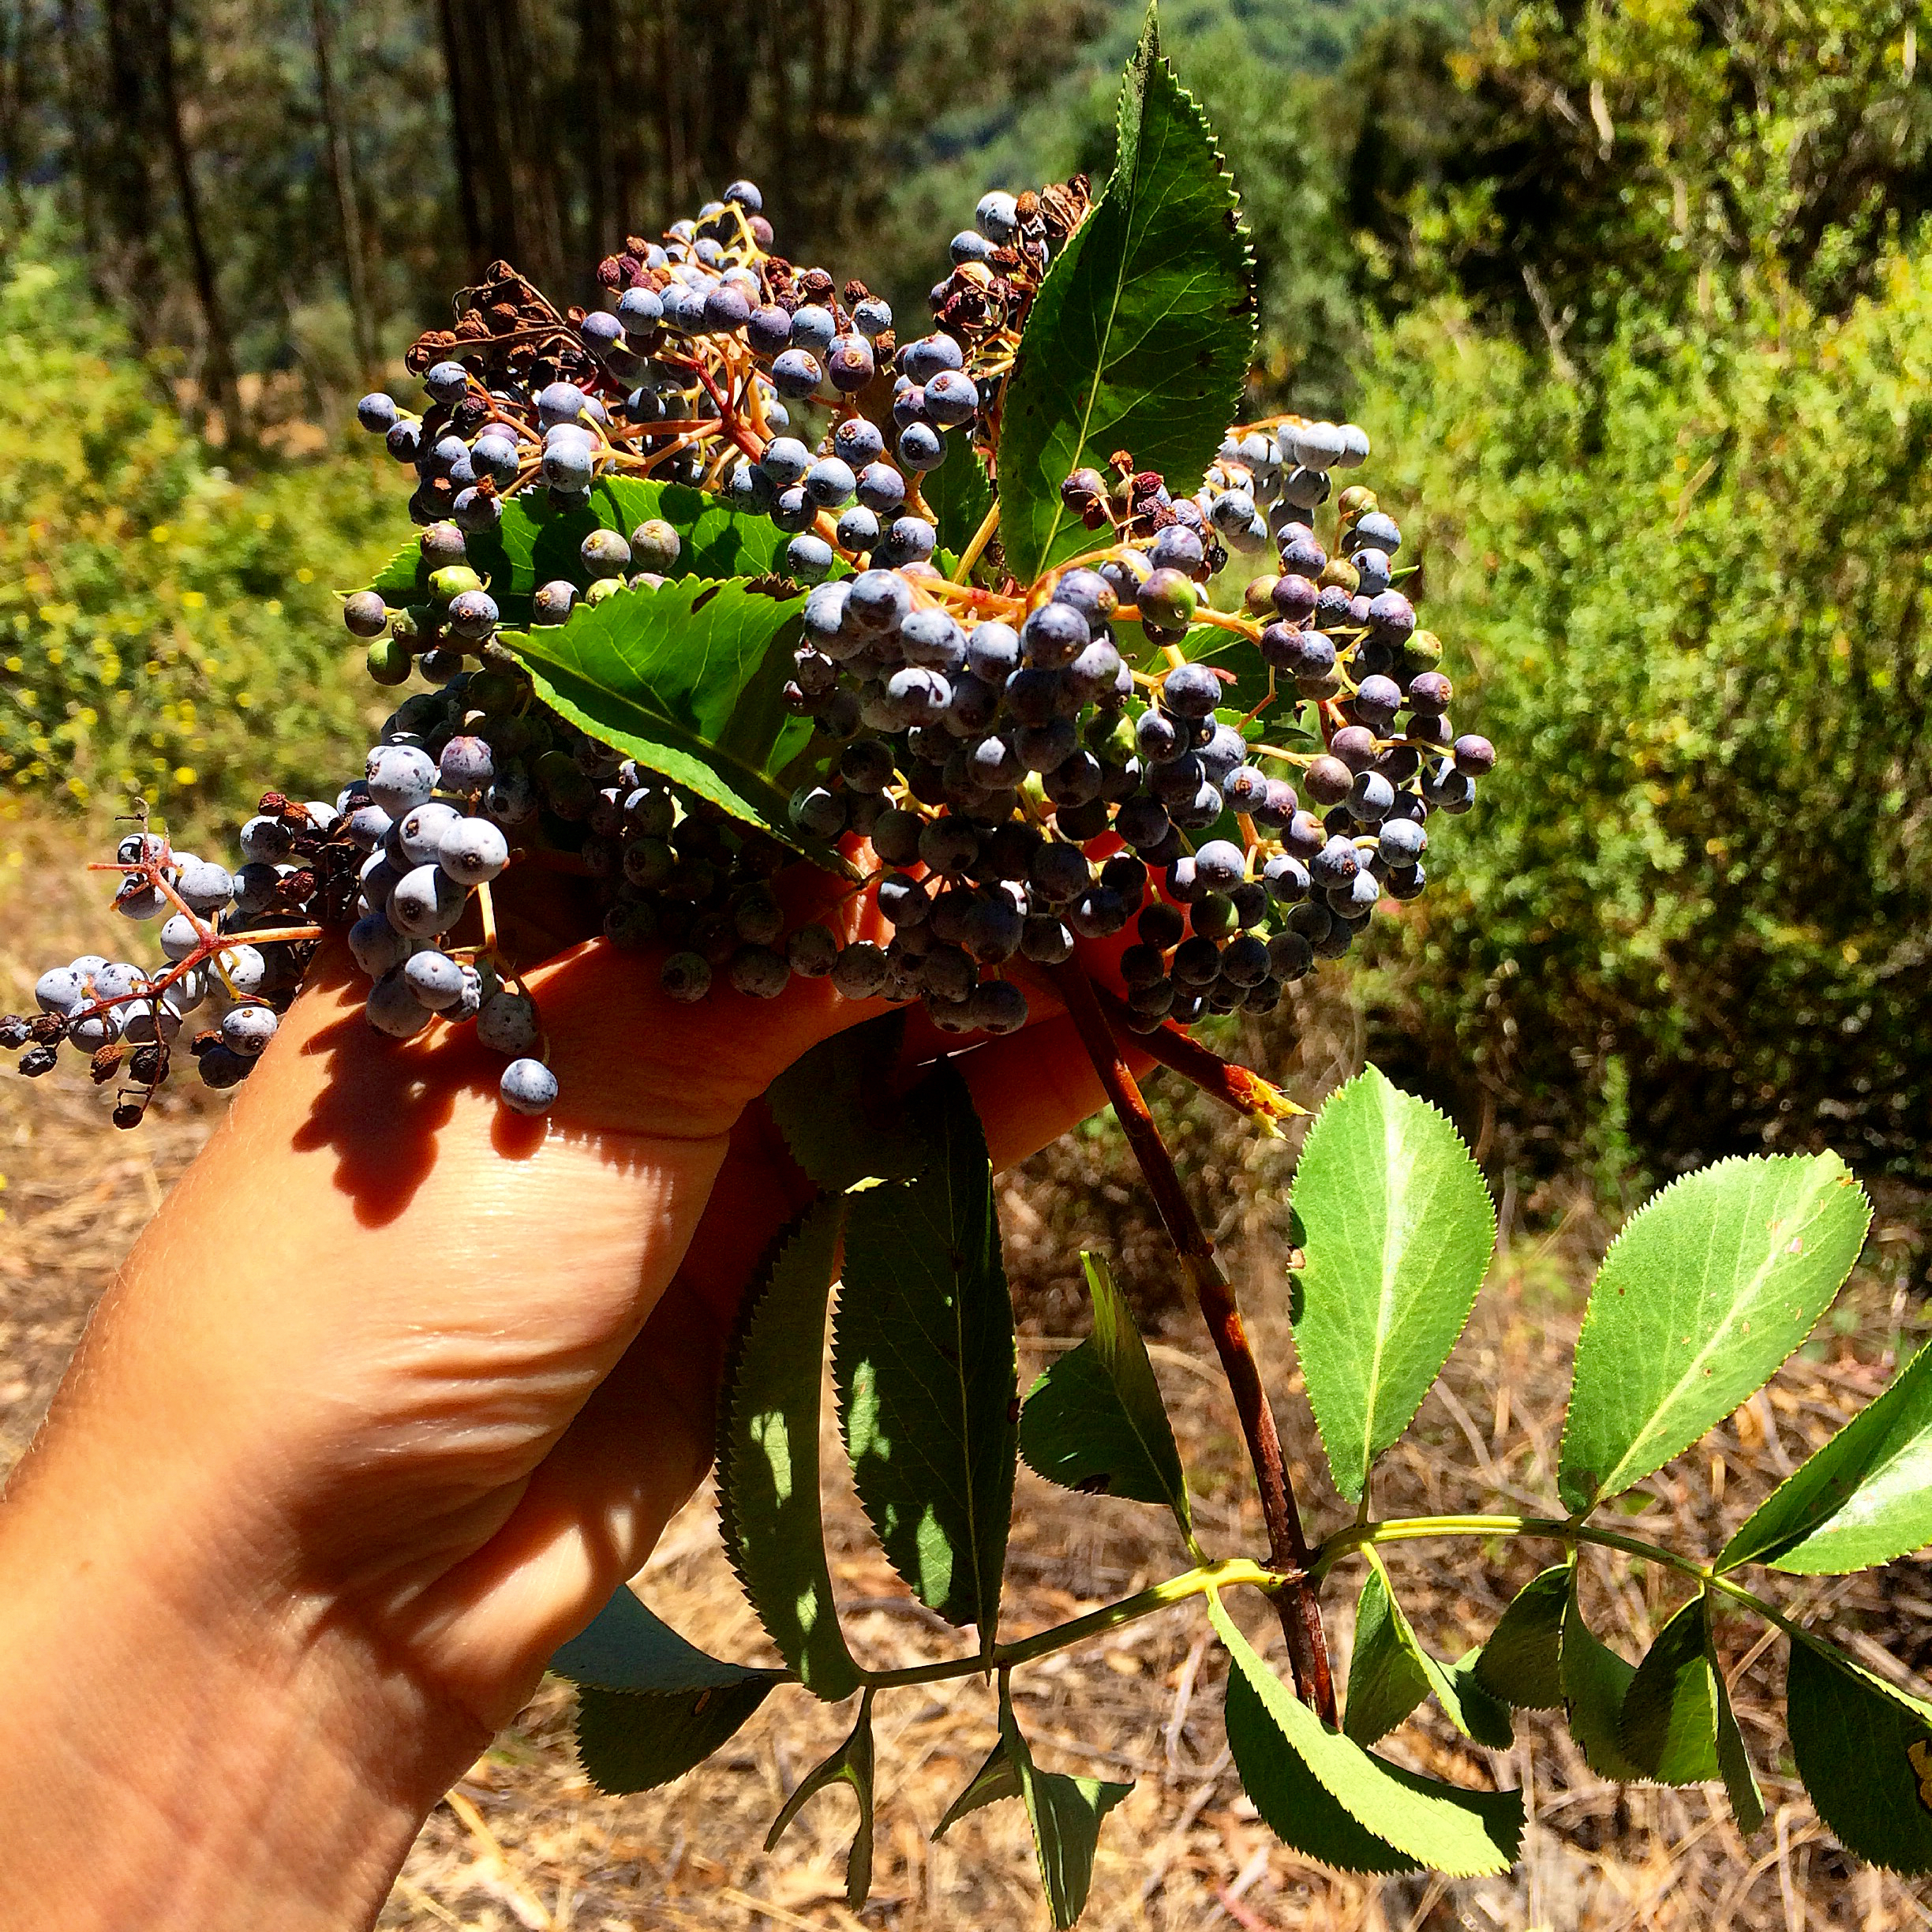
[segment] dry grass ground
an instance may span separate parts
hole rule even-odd
[[[1281,1848],[1255,1819],[1230,1768],[1219,1732],[1220,1671],[1196,1615],[1178,1610],[1018,1675],[1020,1720],[1048,1764],[1136,1782],[1103,1830],[1088,1923],[1096,1928],[1308,1928],[1309,1932],[1448,1932],[1449,1927],[1879,1932],[1932,1923],[1932,1889],[1856,1868],[1840,1855],[1792,1777],[1776,1705],[1782,1658],[1741,1619],[1720,1633],[1772,1820],[1743,1842],[1717,1788],[1618,1790],[1591,1774],[1557,1723],[1530,1718],[1507,1754],[1473,1748],[1429,1712],[1391,1745],[1418,1768],[1532,1792],[1524,1863],[1505,1880],[1365,1881],[1331,1876]],[[552,1681],[430,1818],[382,1919],[386,1927],[889,1930],[1046,1926],[1017,1807],[979,1811],[935,1847],[927,1834],[990,1744],[990,1698],[972,1681],[897,1694],[880,1702],[880,1837],[872,1901],[855,1917],[841,1896],[850,1799],[831,1795],[808,1808],[777,1853],[760,1846],[783,1795],[844,1730],[849,1715],[782,1692],[717,1757],[670,1790],[622,1799],[598,1795],[573,1762],[567,1689]],[[95,1296],[208,1129],[221,1103],[184,1091],[165,1099],[142,1134],[114,1134],[100,1095],[65,1072],[36,1086],[0,1078],[0,1469],[24,1449]],[[1551,1190],[1526,1200],[1505,1197],[1506,1249],[1470,1331],[1380,1482],[1384,1513],[1547,1504],[1582,1287],[1609,1232],[1586,1197]],[[1108,1139],[1071,1136],[1005,1187],[1002,1208],[1025,1331],[1023,1367],[1035,1370],[1083,1327],[1070,1257],[1081,1240],[1115,1252],[1159,1334],[1155,1358],[1198,1491],[1204,1540],[1222,1552],[1260,1546],[1230,1410],[1189,1312],[1163,1301],[1161,1250]],[[1692,1550],[1711,1551],[1765,1492],[1882,1382],[1928,1320],[1909,1290],[1919,1253],[1911,1204],[1882,1203],[1875,1242],[1837,1315],[1762,1395],[1649,1485],[1628,1527]],[[1158,1512],[1054,1491],[1023,1472],[1008,1580],[1010,1630],[1055,1622],[1178,1567]],[[1282,1318],[1280,1203],[1293,1152],[1177,1099],[1172,1125],[1250,1306],[1291,1441],[1313,1444]],[[13,824],[0,864],[0,1006],[20,1005],[39,965],[103,942],[107,915],[78,875],[44,867],[76,856],[65,833]],[[1509,1596],[1550,1554],[1500,1540],[1395,1552],[1397,1584],[1425,1642],[1451,1656],[1483,1638]],[[676,1521],[642,1581],[653,1607],[717,1653],[755,1659],[764,1646],[724,1559],[707,1498]],[[1910,1561],[1878,1575],[1786,1590],[1804,1612],[1829,1611],[1872,1667],[1924,1691],[1932,1667],[1932,1576]],[[842,1491],[828,1503],[834,1575],[860,1655],[883,1666],[941,1657],[958,1643],[910,1603]],[[1668,1573],[1592,1565],[1593,1619],[1633,1657],[1678,1598]],[[1274,1046],[1299,1093],[1331,1084],[1357,1052],[1345,1015],[1332,1007],[1303,1014],[1305,1051]],[[1318,1526],[1339,1515],[1305,1451],[1294,1472]],[[1354,1574],[1333,1584],[1331,1623],[1346,1656]],[[20,893],[19,865],[73,886]]]

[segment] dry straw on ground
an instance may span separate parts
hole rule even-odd
[[[1782,1661],[1743,1619],[1720,1625],[1720,1642],[1772,1817],[1743,1843],[1717,1788],[1620,1790],[1594,1777],[1556,1722],[1528,1718],[1507,1754],[1474,1748],[1428,1711],[1391,1746],[1414,1766],[1475,1783],[1524,1784],[1533,1793],[1523,1864],[1504,1880],[1367,1881],[1332,1876],[1282,1848],[1254,1818],[1230,1768],[1220,1732],[1221,1668],[1197,1615],[1178,1610],[1017,1675],[1020,1721],[1050,1765],[1136,1782],[1103,1830],[1088,1923],[1099,1932],[1215,1927],[1336,1932],[1669,1928],[1717,1932],[1932,1926],[1932,1888],[1859,1869],[1840,1855],[1792,1778],[1776,1702]],[[759,1848],[782,1797],[845,1728],[847,1717],[782,1692],[713,1761],[669,1790],[621,1799],[598,1795],[573,1762],[568,1689],[552,1680],[425,1825],[380,1923],[408,1928],[747,1928],[748,1932],[1046,1926],[1022,1818],[1010,1804],[975,1813],[935,1847],[927,1833],[990,1745],[990,1698],[976,1681],[955,1681],[881,1700],[879,1839],[873,1900],[855,1916],[841,1900],[850,1797],[829,1795],[808,1808],[777,1853]],[[67,1072],[34,1085],[0,1078],[0,1468],[24,1450],[94,1300],[223,1104],[185,1089],[165,1099],[143,1133],[114,1134],[99,1093]],[[1504,1199],[1507,1251],[1441,1382],[1380,1479],[1383,1511],[1547,1506],[1581,1290],[1609,1232],[1586,1197],[1551,1189],[1528,1200]],[[1230,1410],[1192,1314],[1167,1296],[1163,1247],[1110,1139],[1072,1135],[1003,1185],[1002,1202],[1030,1374],[1083,1328],[1073,1256],[1082,1241],[1113,1252],[1159,1336],[1155,1356],[1198,1491],[1204,1540],[1226,1553],[1262,1545]],[[1929,1320],[1910,1288],[1919,1254],[1911,1204],[1881,1200],[1875,1241],[1837,1314],[1766,1391],[1651,1484],[1629,1528],[1690,1550],[1712,1551],[1766,1490],[1883,1382]],[[1283,1321],[1282,1203],[1293,1151],[1170,1094],[1181,1155],[1248,1301],[1292,1442],[1312,1445]],[[1010,1631],[1061,1619],[1179,1567],[1163,1516],[1132,1504],[1069,1496],[1022,1473],[1007,1579]],[[106,917],[67,833],[13,825],[0,889],[0,1006],[19,1006],[40,966],[106,941]],[[1396,1549],[1391,1567],[1424,1640],[1450,1656],[1477,1642],[1550,1550],[1503,1541]],[[1932,1670],[1932,1575],[1909,1561],[1871,1577],[1795,1586],[1782,1593],[1806,1613],[1829,1610],[1864,1662],[1923,1693]],[[837,1481],[836,1443],[828,1443],[833,1572],[860,1655],[891,1665],[949,1655],[960,1642],[909,1601]],[[708,1496],[676,1521],[642,1582],[654,1608],[718,1654],[756,1660],[766,1649],[723,1557]],[[1592,1561],[1590,1610],[1599,1630],[1634,1657],[1680,1594],[1668,1574]],[[1333,999],[1300,1015],[1305,1046],[1255,1039],[1305,1098],[1347,1072],[1359,1048]],[[1294,1470],[1317,1529],[1339,1516],[1305,1450]],[[1331,1584],[1332,1624],[1346,1655],[1353,1569]],[[72,888],[20,891],[20,864]]]

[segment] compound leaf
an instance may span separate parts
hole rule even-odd
[[[717,1440],[721,1522],[725,1547],[753,1606],[787,1664],[817,1696],[836,1702],[858,1687],[859,1676],[840,1629],[823,1545],[818,1458],[820,1405],[826,1313],[845,1204],[834,1197],[808,1208],[783,1237],[739,1319],[726,1368]]]
[[[1372,1555],[1357,1605],[1354,1645],[1350,1663],[1343,1728],[1347,1735],[1365,1747],[1371,1745],[1404,1721],[1429,1693],[1431,1685],[1420,1646],[1393,1593],[1383,1567]]]
[[[1728,1543],[1717,1562],[1720,1572],[1754,1561],[1796,1574],[1844,1574],[1885,1563],[1932,1542],[1932,1346],[1923,1347],[1884,1391],[1819,1449],[1764,1502]]]
[[[904,1033],[904,1014],[900,1011],[834,1034],[800,1058],[767,1089],[766,1103],[792,1155],[813,1182],[823,1189],[840,1193],[867,1180],[903,1181],[917,1174],[932,1156],[914,1128],[904,1100],[893,1091],[891,1080]]]
[[[653,1615],[627,1588],[620,1588],[587,1628],[552,1656],[550,1668],[578,1686],[577,1744],[583,1769],[602,1791],[613,1794],[652,1789],[679,1777],[717,1749],[743,1726],[785,1673],[728,1664],[696,1649]]]
[[[1083,464],[1104,468],[1115,451],[1129,450],[1137,468],[1160,471],[1176,495],[1196,489],[1236,410],[1247,373],[1255,331],[1251,260],[1234,189],[1200,110],[1161,55],[1152,10],[1123,81],[1115,169],[1093,210],[1062,248],[1035,300],[1004,401],[998,455],[1002,539],[1009,568],[1023,582],[1090,545],[1091,537],[1060,498],[1062,480]]]
[[[1586,1625],[1577,1599],[1577,1575],[1573,1567],[1563,1623],[1560,1661],[1564,1707],[1570,1728],[1588,1764],[1601,1776],[1623,1782],[1637,1782],[1646,1774],[1624,1754],[1621,1742],[1621,1720],[1623,1702],[1635,1673],[1634,1668],[1598,1640]]]
[[[1479,1793],[1442,1784],[1389,1764],[1340,1732],[1330,1730],[1277,1679],[1247,1643],[1215,1593],[1208,1598],[1211,1619],[1233,1662],[1228,1693],[1229,1741],[1242,1780],[1264,1818],[1286,1844],[1343,1870],[1393,1871],[1431,1867],[1454,1877],[1500,1873],[1514,1863],[1520,1844],[1524,1813],[1520,1792]],[[1311,1786],[1325,1794],[1330,1806],[1309,1803]]]
[[[1556,1709],[1565,1702],[1559,1665],[1561,1638],[1570,1589],[1571,1567],[1567,1562],[1546,1569],[1527,1583],[1507,1607],[1475,1663],[1475,1677],[1481,1688],[1515,1709]]]
[[[857,1825],[847,1863],[847,1901],[851,1911],[860,1910],[871,1889],[874,1829],[874,1754],[871,1717],[874,1690],[867,1689],[853,1731],[843,1743],[799,1783],[777,1814],[765,1841],[766,1852],[772,1851],[788,1825],[812,1798],[835,1782],[844,1782],[852,1788],[858,1803]]]
[[[1056,1928],[1065,1932],[1077,1922],[1088,1896],[1100,1825],[1107,1812],[1129,1795],[1132,1785],[1040,1771],[1035,1765],[1017,1726],[1009,1696],[1002,1690],[1001,1710],[1002,1740],[1032,1825],[1039,1868]]]
[[[1671,1184],[1634,1215],[1609,1250],[1594,1282],[1577,1347],[1572,1389],[1562,1445],[1559,1488],[1567,1507],[1583,1512],[1651,1473],[1745,1401],[1799,1346],[1844,1282],[1861,1250],[1871,1210],[1866,1196],[1835,1153],[1728,1159]]]
[[[1723,1690],[1710,1652],[1708,1598],[1701,1592],[1672,1616],[1638,1666],[1623,1698],[1618,1735],[1623,1754],[1643,1777],[1669,1784],[1691,1784],[1721,1776],[1718,1744],[1719,1706]]]
[[[655,589],[624,590],[593,608],[578,607],[564,625],[500,634],[500,640],[530,672],[539,697],[588,732],[744,822],[754,822],[796,844],[788,816],[789,792],[778,777],[810,739],[811,721],[789,715],[782,694],[791,667],[786,642],[803,597],[767,593],[743,582],[688,579]]]
[[[1895,1689],[1835,1651],[1808,1641],[1792,1642],[1788,1682],[1788,1721],[1796,1768],[1821,1817],[1848,1850],[1867,1862],[1909,1876],[1932,1872],[1932,1707]]]
[[[1142,1337],[1103,1256],[1084,1252],[1082,1259],[1094,1309],[1093,1335],[1052,1365],[1036,1382],[1022,1411],[1019,1440],[1021,1455],[1035,1472],[1065,1488],[1169,1505],[1185,1534],[1191,1533],[1191,1511],[1178,1447]]]
[[[1329,1096],[1306,1138],[1294,1183],[1294,1200],[1305,1233],[1294,1332],[1312,1404],[1338,1489],[1350,1501],[1361,1498],[1374,1458],[1406,1429],[1466,1323],[1494,1249],[1495,1212],[1480,1171],[1449,1121],[1424,1101],[1400,1091],[1372,1066]]]
[[[1016,1458],[1017,1357],[1011,1304],[1004,1275],[986,1144],[963,1078],[949,1063],[921,1084],[911,1101],[914,1122],[933,1151],[932,1163],[912,1181],[863,1191],[849,1200],[843,1284],[834,1320],[833,1363],[844,1437],[859,1498],[890,1561],[923,1602],[956,1624],[976,1623],[983,1650],[994,1643],[1002,1571],[1009,1525]]]
[[[782,571],[788,539],[766,519],[736,512],[712,495],[687,485],[620,477],[598,478],[580,504],[560,507],[546,489],[526,490],[504,500],[500,523],[494,533],[466,537],[466,561],[485,578],[507,627],[519,629],[530,624],[534,589],[560,578],[586,589],[592,577],[580,554],[582,541],[593,530],[615,529],[627,535],[645,520],[661,519],[679,531],[683,548],[668,577],[758,578]],[[380,571],[373,585],[392,606],[429,598],[428,575],[417,541],[404,545]]]

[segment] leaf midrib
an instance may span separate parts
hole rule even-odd
[[[1361,1479],[1365,1485],[1374,1454],[1375,1428],[1383,1361],[1394,1326],[1394,1300],[1397,1271],[1395,1191],[1383,1198],[1383,1216],[1380,1290],[1375,1335],[1365,1395]],[[1386,1096],[1391,1090],[1385,1082],[1376,1094],[1384,1150],[1384,1171],[1401,1176],[1400,1193],[1406,1196],[1412,1174],[1398,1166],[1401,1136]]]
[[[1782,1239],[1753,1273],[1747,1291],[1735,1297],[1720,1325],[1706,1339],[1667,1392],[1653,1404],[1649,1421],[1642,1428],[1611,1471],[1597,1483],[1591,1507],[1620,1491],[1622,1471],[1641,1460],[1642,1454],[1663,1434],[1662,1422],[1687,1387],[1694,1387],[1696,1372],[1732,1332],[1741,1310],[1753,1302],[1786,1249]],[[1839,1185],[1838,1174],[1827,1174],[1825,1185],[1812,1185],[1793,1207],[1792,1217],[1803,1216],[1792,1231],[1801,1235],[1816,1216],[1818,1204],[1826,1197],[1827,1187]],[[1717,1232],[1715,1226],[1708,1230],[1695,1303],[1702,1306],[1710,1282]],[[1738,1220],[1737,1257],[1740,1261],[1759,1196],[1756,1189]]]
[[[1118,256],[1106,323],[1101,331],[1092,382],[1088,387],[1080,417],[1079,436],[1074,445],[1076,453],[1084,451],[1107,365],[1106,347],[1117,320],[1125,283],[1125,265],[1129,251],[1123,248]],[[1042,558],[1050,558],[1067,508],[1063,501],[1055,497],[1042,546]],[[1114,185],[1111,182],[1081,226],[1082,249],[1100,210],[1112,195]],[[1136,143],[1134,182],[1138,182],[1140,148]],[[1061,261],[1069,259],[1067,252],[1063,250]]]
[[[776,796],[779,790],[763,769],[740,754],[723,749],[721,739],[714,741],[664,712],[639,702],[635,695],[620,690],[589,672],[532,649],[527,640],[518,652],[535,669],[541,666],[563,675],[616,702],[632,709],[647,721],[661,721],[661,728],[651,735],[667,739],[691,754],[702,753],[707,758],[741,776]],[[708,665],[711,646],[706,639],[704,662]]]

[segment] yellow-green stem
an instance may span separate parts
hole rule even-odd
[[[1522,1536],[1547,1538],[1568,1544],[1586,1544],[1611,1548],[1668,1567],[1750,1608],[1797,1640],[1815,1642],[1803,1628],[1778,1608],[1728,1575],[1687,1557],[1638,1537],[1578,1520],[1501,1515],[1474,1514],[1369,1522],[1342,1530],[1328,1537],[1315,1552],[1310,1567],[1310,1578],[1318,1583],[1339,1559],[1357,1549],[1409,1541],[1457,1535]]]
[[[996,1646],[990,1655],[963,1657],[890,1671],[860,1673],[863,1683],[873,1688],[916,1685],[984,1673],[989,1669],[1008,1670],[1091,1639],[1210,1591],[1247,1586],[1271,1592],[1286,1580],[1277,1573],[1244,1558],[1202,1566],[1030,1638]]]

